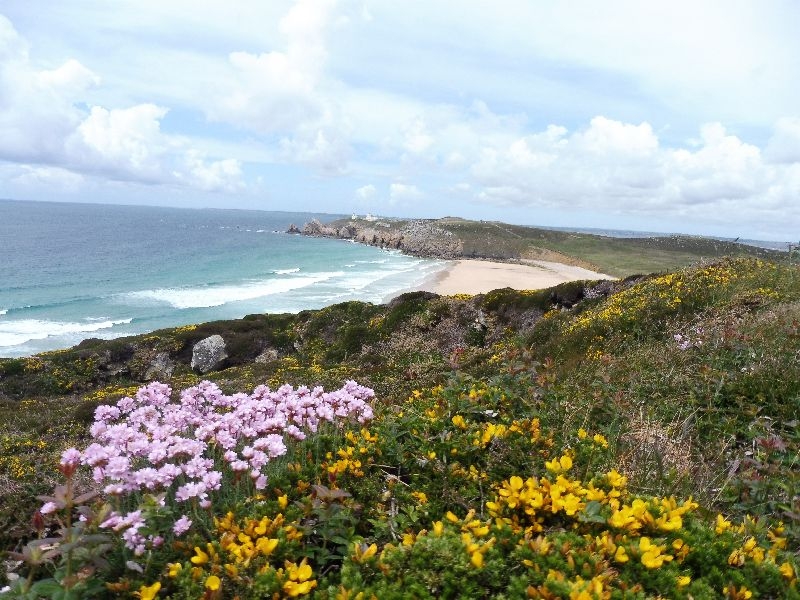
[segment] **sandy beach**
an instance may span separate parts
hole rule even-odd
[[[420,285],[418,289],[444,295],[451,295],[459,293],[476,294],[485,293],[495,289],[508,287],[519,290],[548,288],[564,282],[579,280],[614,279],[613,277],[579,267],[548,261],[528,261],[524,264],[516,264],[475,260],[456,260],[448,267]]]

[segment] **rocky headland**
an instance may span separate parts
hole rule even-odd
[[[325,224],[315,219],[305,224],[302,230],[303,235],[351,240],[361,243],[386,249],[398,249],[407,254],[429,258],[452,259],[462,257],[464,248],[462,240],[452,232],[438,226],[434,220],[406,220],[402,221],[386,220],[340,220]]]
[[[717,259],[724,256],[747,257],[771,260],[782,260],[784,253],[734,242],[696,236],[678,236],[617,238],[599,235],[508,224],[494,221],[474,221],[452,217],[436,219],[400,219],[356,216],[325,223],[315,219],[300,227],[292,227],[287,233],[301,233],[308,236],[348,240],[381,248],[399,250],[409,255],[443,260],[472,259],[529,264],[544,261],[577,267],[618,277],[676,269],[701,261]]]

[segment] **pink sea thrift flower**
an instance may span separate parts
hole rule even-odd
[[[176,536],[180,537],[190,529],[193,522],[186,515],[182,515],[173,525],[173,531]]]
[[[314,432],[325,423],[348,418],[363,423],[374,417],[368,402],[375,395],[372,390],[349,380],[340,390],[328,393],[318,386],[312,390],[304,386],[294,389],[287,384],[274,391],[260,385],[250,394],[225,395],[216,384],[205,381],[181,392],[179,402],[173,401],[171,389],[165,384],[153,383],[138,390],[134,397],[121,398],[114,406],[97,407],[91,433],[95,440],[82,454],[73,448],[63,456],[64,464],[77,466],[78,462],[91,468],[96,482],[104,486],[106,494],[117,496],[121,506],[130,505],[143,495],[160,498],[159,505],[169,514],[177,502],[196,502],[201,507],[211,507],[213,494],[224,485],[238,485],[249,480],[258,491],[267,488],[267,478],[263,471],[273,459],[286,454],[289,440],[304,440],[308,432]],[[138,555],[163,542],[163,532],[153,532],[153,524],[144,522],[149,510],[110,516],[102,525],[119,533],[128,548]],[[175,536],[186,532],[193,523],[185,514],[170,526]]]
[[[56,511],[59,507],[53,502],[47,502],[43,504],[39,511],[43,515],[51,514]]]

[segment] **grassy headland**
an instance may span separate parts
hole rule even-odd
[[[349,378],[376,390],[373,421],[323,427],[268,464],[268,488],[255,491],[249,481],[225,472],[225,485],[206,510],[191,502],[171,513],[175,500],[169,491],[163,509],[142,493],[116,499],[164,523],[188,513],[194,525],[180,536],[166,526],[163,543],[137,556],[115,535],[77,543],[82,552],[68,560],[89,577],[70,577],[65,554],[37,566],[33,580],[53,576],[40,590],[73,589],[77,593],[160,597],[481,598],[796,598],[800,540],[800,268],[781,261],[729,258],[616,282],[577,282],[535,292],[501,290],[475,297],[411,293],[381,307],[354,301],[296,315],[264,315],[168,330],[108,342],[90,340],[73,349],[28,358],[0,360],[0,487],[0,545],[12,550],[36,534],[29,521],[39,495],[59,480],[58,454],[69,445],[86,446],[95,408],[133,394],[164,353],[173,369],[166,380],[176,391],[210,379],[226,393],[249,392],[260,383],[339,387]],[[193,344],[214,333],[224,336],[230,357],[221,369],[201,377],[188,367]],[[608,254],[598,269],[621,273],[660,261],[680,260],[674,245],[653,250],[640,264]],[[579,258],[581,244],[612,244],[608,239],[581,241],[584,236],[540,234],[548,239],[524,242]],[[441,223],[478,247],[485,226],[454,224]],[[680,257],[708,251],[699,241]],[[75,474],[76,487],[92,487],[87,476]],[[92,515],[81,535],[95,534]],[[143,572],[125,567],[134,560]]]
[[[575,233],[486,221],[473,221],[456,218],[443,219],[414,221],[391,219],[372,221],[342,219],[326,224],[323,230],[325,235],[348,238],[379,246],[401,247],[407,252],[424,256],[451,258],[481,258],[493,260],[543,260],[575,265],[619,277],[678,269],[700,261],[724,257],[748,257],[769,260],[781,260],[786,254],[742,244],[692,236],[677,236],[638,238],[616,238],[584,233]]]

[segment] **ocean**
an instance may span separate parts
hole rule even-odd
[[[425,260],[346,241],[314,238],[284,233],[292,223],[301,226],[314,217],[330,221],[334,215],[242,210],[194,209],[0,200],[0,357],[16,357],[70,347],[87,338],[114,338],[187,324],[242,317],[248,314],[296,312],[350,300],[379,303],[417,285],[446,266],[445,261]]]

